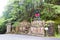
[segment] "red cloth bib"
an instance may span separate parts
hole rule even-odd
[[[36,12],[35,17],[39,17],[40,15],[41,14],[37,13]]]

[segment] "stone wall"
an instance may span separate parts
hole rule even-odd
[[[45,21],[40,21],[36,20],[38,21],[33,21],[30,23],[26,21],[19,22],[21,23],[16,27],[12,27],[11,24],[9,22],[7,25],[7,33],[14,32],[12,33],[24,34],[34,35],[45,36]],[[47,35],[52,36],[54,35],[54,27],[52,23],[48,24],[51,26],[48,26]],[[12,31],[11,29],[12,28]]]

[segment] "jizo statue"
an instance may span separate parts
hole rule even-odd
[[[40,14],[38,9],[36,9],[35,12],[34,17],[35,15],[35,19],[33,20],[40,20]]]

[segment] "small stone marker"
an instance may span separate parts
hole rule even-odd
[[[60,25],[58,25],[58,31],[60,35]]]

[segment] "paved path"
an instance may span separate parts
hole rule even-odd
[[[26,35],[22,35],[10,34],[2,34],[4,35],[0,35],[0,40],[60,40],[60,39],[56,38],[50,38],[42,37],[30,36]]]

